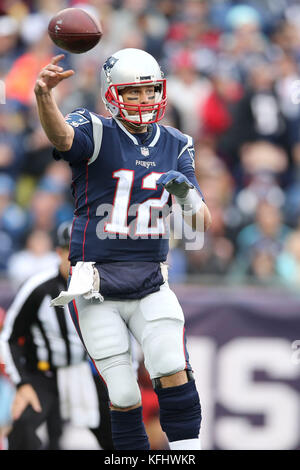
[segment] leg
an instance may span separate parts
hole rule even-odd
[[[172,450],[201,450],[199,436],[201,420],[201,408],[198,394],[194,380],[191,375],[187,375],[187,371],[182,371],[168,377],[162,377],[155,380],[155,391],[158,397],[160,408],[160,416],[161,426],[168,437],[170,448]],[[174,385],[177,383],[181,383],[181,385]],[[188,376],[190,380],[186,380]],[[176,415],[176,420],[173,419]]]
[[[148,439],[142,422],[141,403],[141,396],[135,375],[133,371],[129,352],[130,348],[129,333],[118,309],[122,306],[120,302],[105,301],[101,303],[92,303],[80,297],[70,309],[78,331],[89,354],[93,361],[98,372],[106,383],[111,404],[111,418],[113,442],[115,449],[134,450],[144,450],[149,448]]]
[[[95,361],[95,365],[105,380],[107,385],[111,402],[111,422],[113,443],[116,450],[149,450],[149,444],[142,419],[142,411],[140,391],[135,376],[133,372],[129,354],[122,355]]]
[[[192,375],[185,343],[184,320],[181,308],[174,294],[165,284],[159,292],[150,295],[140,301],[140,311],[131,320],[131,326],[134,333],[141,342],[145,358],[145,364],[155,385],[155,391],[159,399],[161,427],[168,436],[171,449],[200,449],[199,435],[201,418],[201,411],[198,393]]]
[[[53,404],[49,413],[47,420],[48,444],[45,450],[60,450],[60,440],[63,430],[63,424],[60,412],[60,407],[59,398],[57,394],[57,398],[53,400]]]
[[[90,428],[91,432],[94,434],[98,442],[103,450],[110,450],[114,449],[112,438],[111,424],[110,411],[110,405],[107,387],[101,378],[93,375],[97,392],[100,411],[100,425],[96,428]]]

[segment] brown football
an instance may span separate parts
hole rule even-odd
[[[76,54],[83,53],[93,48],[98,43],[102,36],[102,32],[100,24],[96,19],[84,10],[79,8],[68,8],[58,12],[50,21],[48,27],[48,33],[53,42],[62,49]]]

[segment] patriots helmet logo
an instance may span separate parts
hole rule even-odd
[[[110,56],[106,61],[103,66],[103,68],[105,72],[106,75],[109,75],[111,72],[111,70],[115,64],[119,59],[116,58],[112,56]]]

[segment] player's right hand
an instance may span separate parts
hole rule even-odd
[[[17,420],[21,416],[23,412],[27,407],[29,405],[31,405],[35,412],[41,412],[42,410],[40,402],[36,393],[32,386],[29,384],[24,384],[17,390],[12,406],[12,416],[13,420]]]
[[[72,69],[64,71],[64,69],[58,65],[57,65],[60,60],[65,57],[63,53],[52,58],[51,62],[42,69],[37,79],[35,84],[34,91],[36,95],[42,95],[50,92],[51,89],[55,87],[63,80],[71,76],[75,73]]]

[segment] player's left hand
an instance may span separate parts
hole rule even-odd
[[[194,188],[194,186],[188,179],[185,175],[179,172],[174,170],[170,170],[162,175],[157,181],[157,184],[162,184],[169,193],[180,198],[185,198],[189,190]]]

